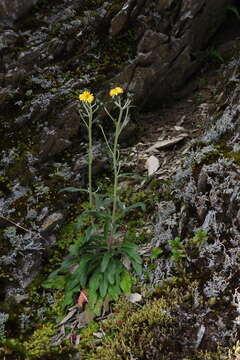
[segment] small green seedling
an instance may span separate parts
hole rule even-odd
[[[185,247],[180,238],[181,237],[175,237],[177,238],[168,241],[170,246],[171,254],[171,260],[177,263],[179,263],[182,259],[186,257],[186,252]]]
[[[164,251],[160,248],[156,248],[152,249],[151,253],[150,258],[153,259],[153,260],[158,258],[163,252]]]

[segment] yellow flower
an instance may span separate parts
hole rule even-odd
[[[109,93],[111,97],[117,96],[118,95],[122,93],[123,93],[123,89],[121,87],[117,87],[113,89],[111,89]]]
[[[94,99],[94,98],[93,94],[88,91],[85,91],[79,95],[79,100],[85,102],[91,103]]]

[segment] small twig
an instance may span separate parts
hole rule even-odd
[[[33,231],[30,230],[16,223],[12,220],[0,214],[0,218],[1,218],[17,227],[31,234],[33,234]],[[39,232],[38,234],[43,240],[47,241],[47,239],[43,237]]]

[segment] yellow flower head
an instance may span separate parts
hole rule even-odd
[[[122,93],[123,93],[123,89],[121,87],[117,87],[113,89],[111,89],[109,93],[111,97],[117,96],[118,95]]]
[[[93,94],[88,91],[85,91],[79,95],[79,100],[84,102],[91,103],[93,102],[94,98]]]

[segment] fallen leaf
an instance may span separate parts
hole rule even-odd
[[[88,290],[84,289],[83,290],[82,289],[78,298],[77,303],[81,309],[82,307],[83,309],[83,305],[87,302],[88,302],[87,295],[87,291]]]
[[[187,133],[183,133],[177,137],[170,139],[166,140],[158,141],[156,143],[146,150],[148,152],[153,152],[157,150],[158,149],[160,149],[172,146],[183,140],[184,138],[188,137],[188,135]]]
[[[158,170],[159,166],[159,160],[153,155],[149,157],[146,162],[146,166],[148,170],[148,176],[151,176],[152,175]]]

